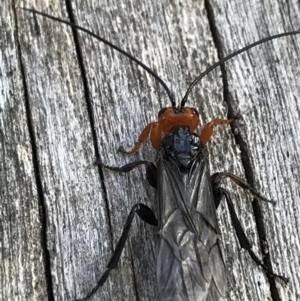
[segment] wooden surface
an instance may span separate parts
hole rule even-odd
[[[153,78],[123,56],[85,34],[79,33],[79,47],[75,47],[73,32],[68,27],[18,9],[22,6],[33,8],[68,20],[70,12],[64,1],[10,1],[1,3],[0,16],[1,33],[0,44],[0,169],[1,175],[0,230],[0,300],[72,300],[85,296],[100,278],[120,235],[122,227],[131,207],[141,201],[156,210],[155,191],[147,184],[143,167],[124,176],[92,166],[96,156],[105,164],[118,166],[140,159],[155,161],[155,152],[148,141],[135,156],[127,157],[116,152],[119,146],[131,147],[146,124],[155,120],[159,109],[170,104],[162,88]],[[238,245],[225,202],[218,211],[228,270],[229,300],[300,300],[299,252],[300,214],[299,168],[300,112],[300,35],[264,44],[228,62],[224,71],[217,69],[204,78],[195,88],[187,104],[199,108],[202,125],[214,118],[224,118],[241,115],[233,128],[218,127],[209,144],[212,171],[228,171],[245,178],[267,197],[277,200],[277,205],[261,204],[267,236],[268,249],[274,271],[291,279],[287,285],[278,280],[271,287],[265,274]],[[158,73],[171,88],[179,102],[192,80],[220,57],[264,37],[300,28],[299,1],[248,1],[221,1],[161,1],[125,1],[121,2],[85,1],[72,1],[72,10],[77,23],[92,30],[134,55]],[[155,229],[136,219],[119,265],[92,300],[159,300],[156,284],[155,267]],[[247,194],[226,180],[222,185],[229,189],[245,230],[253,242],[255,253],[261,254],[253,210]],[[82,53],[83,60],[78,55],[78,48]]]

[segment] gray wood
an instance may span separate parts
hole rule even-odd
[[[24,88],[22,79],[15,31],[16,27],[14,10],[7,0],[1,3],[0,16],[0,109],[0,255],[0,300],[45,300],[47,296],[47,290],[45,278],[44,255],[42,243],[43,231],[40,217],[38,195],[32,158],[32,153],[25,106]]]
[[[285,38],[266,44],[238,57],[227,64],[227,73],[229,85],[229,96],[234,111],[240,113],[243,117],[243,125],[240,129],[250,161],[256,187],[270,198],[277,201],[276,207],[262,205],[269,247],[269,251],[275,272],[290,278],[288,286],[283,285],[281,281],[276,281],[277,286],[281,300],[299,300],[300,296],[299,283],[299,267],[299,202],[299,186],[300,180],[299,157],[300,117],[299,104],[300,94],[299,73],[300,35],[290,38]],[[300,30],[300,10],[299,1],[282,2],[278,1],[251,1],[238,6],[233,2],[226,5],[223,0],[212,4],[217,26],[221,36],[226,38],[222,39],[223,53],[228,53],[263,37],[285,31]],[[234,18],[226,16],[226,11],[232,11]],[[235,37],[228,33],[235,27],[236,33]],[[264,297],[257,300],[265,300]]]
[[[147,123],[155,120],[159,109],[169,104],[166,94],[158,83],[128,59],[85,34],[79,33],[79,40],[84,59],[85,72],[90,96],[85,94],[72,32],[65,26],[17,9],[19,40],[33,128],[44,201],[41,203],[47,216],[39,217],[36,210],[22,207],[22,217],[29,216],[31,229],[41,232],[42,222],[46,222],[48,259],[51,264],[51,283],[55,300],[70,300],[84,296],[97,282],[105,268],[131,207],[141,201],[156,210],[155,191],[147,185],[143,168],[122,176],[106,170],[99,172],[93,165],[96,156],[88,106],[92,109],[97,144],[102,163],[118,166],[138,159],[155,160],[155,152],[148,141],[135,156],[129,157],[116,153],[120,144],[129,149]],[[227,118],[227,105],[230,113],[243,116],[233,133],[229,127],[218,127],[208,146],[211,154],[211,170],[232,172],[244,178],[253,172],[255,187],[268,197],[278,200],[277,206],[262,204],[268,236],[269,250],[275,271],[291,278],[286,287],[280,281],[276,281],[281,300],[299,300],[299,294],[299,233],[299,206],[296,199],[299,194],[299,104],[299,36],[266,44],[234,59],[225,66],[229,90],[224,92],[222,75],[219,69],[206,76],[190,96],[188,105],[199,108],[202,125],[214,118]],[[127,1],[122,4],[86,1],[72,3],[76,20],[79,24],[96,32],[137,57],[157,72],[171,88],[179,102],[190,82],[218,58],[216,46],[225,55],[263,37],[300,27],[297,1],[289,1],[289,7],[274,1],[260,3],[252,0],[244,4],[227,1],[211,2],[209,7],[200,1],[172,2],[164,1],[160,3]],[[99,300],[158,300],[155,272],[155,230],[136,218],[120,264],[94,299]],[[222,205],[219,214],[228,270],[229,300],[272,300],[268,280],[264,273],[238,245],[226,206]],[[225,180],[224,187],[228,187],[247,233],[254,243],[255,252],[260,254],[253,212],[248,195]],[[11,277],[9,272],[3,274],[3,300],[16,300],[16,285],[24,290],[28,283],[21,277]],[[68,20],[67,10],[63,2],[53,1],[47,7],[44,1],[27,1],[25,5]],[[40,284],[35,286],[33,300],[42,300],[46,290],[44,265],[39,261],[39,270],[33,272],[29,265],[38,264],[25,259],[26,267]],[[32,166],[29,180],[12,184],[18,192],[36,190]],[[244,167],[241,159],[240,146],[234,140],[237,133],[241,133],[251,165]],[[42,255],[40,238],[32,235],[30,251]],[[12,78],[20,82],[11,88],[16,96],[16,89],[22,89],[19,70]],[[20,102],[24,109],[17,114],[16,122],[25,123],[24,101]],[[27,128],[23,126],[25,143],[30,154],[30,142]],[[41,202],[36,193],[31,193],[34,209]],[[6,224],[22,229],[24,222],[18,225],[3,217]],[[1,204],[11,204],[8,193]],[[6,77],[0,79],[4,86],[12,79]],[[209,21],[216,25],[216,30],[210,27]],[[13,12],[3,11],[6,18]],[[1,114],[8,118],[10,111]],[[33,164],[31,153],[28,164]],[[20,144],[22,139],[14,137]],[[18,71],[18,64],[12,59]],[[8,27],[15,28],[14,22]]]
[[[101,258],[110,245],[98,243],[109,241],[108,226],[105,201],[103,197],[101,183],[97,169],[93,168],[93,162],[95,157],[90,123],[83,91],[81,78],[76,56],[71,30],[46,21],[41,18],[36,22],[31,15],[23,11],[18,11],[19,24],[21,29],[19,39],[22,46],[22,60],[25,67],[25,73],[36,143],[40,173],[43,188],[47,225],[47,246],[49,259],[51,263],[52,286],[53,294],[56,300],[71,300],[75,298],[76,287],[81,285],[82,281],[78,277],[79,271],[83,270],[86,276],[93,274],[97,266],[103,267],[104,262],[98,263],[95,258]],[[53,3],[53,15],[61,13],[59,3]],[[89,272],[85,269],[89,266],[93,269]],[[95,257],[91,255],[95,249]],[[67,17],[65,12],[61,17]]]

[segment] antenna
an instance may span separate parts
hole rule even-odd
[[[33,9],[24,8],[20,8],[26,11],[30,12],[34,14],[40,15],[45,17],[59,22],[70,26],[74,28],[84,32],[88,34],[107,45],[111,47],[117,51],[121,53],[140,66],[156,79],[164,88],[167,93],[173,107],[177,106],[176,105],[173,94],[162,79],[153,71],[147,66],[139,60],[117,46],[108,41],[87,29],[84,28],[71,22],[67,21],[61,19],[47,14],[42,12],[37,11]]]
[[[147,66],[139,60],[117,46],[108,41],[87,29],[84,28],[71,22],[67,21],[61,19],[33,9],[23,8],[22,9],[29,12],[35,14],[40,15],[67,25],[84,32],[88,34],[119,52],[121,53],[140,66],[156,79],[164,88],[171,102],[172,107],[176,107],[176,103],[174,99],[174,95],[163,80],[152,70]],[[300,30],[296,31],[292,31],[279,34],[264,38],[249,45],[228,55],[224,58],[215,63],[198,76],[192,83],[187,90],[181,102],[180,107],[183,108],[192,89],[200,80],[210,72],[223,63],[237,55],[246,51],[256,46],[264,43],[271,40],[286,36],[300,34]]]
[[[186,93],[181,102],[181,103],[180,107],[183,108],[192,89],[202,78],[214,69],[223,63],[235,56],[250,49],[251,48],[271,40],[286,36],[300,34],[300,31],[289,31],[291,32],[287,32],[275,35],[265,38],[264,38],[249,45],[226,56],[226,57],[215,63],[198,76],[192,83],[189,87]]]

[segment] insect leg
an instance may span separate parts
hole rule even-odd
[[[217,186],[215,186],[219,184],[213,183],[213,191],[216,209],[219,206],[222,196],[226,196],[225,197],[229,210],[233,225],[235,229],[240,246],[248,252],[250,256],[254,261],[255,263],[263,268],[267,274],[273,277],[277,277],[281,279],[285,282],[289,281],[286,277],[273,273],[273,271],[263,263],[261,259],[259,259],[257,255],[253,252],[251,243],[250,243],[239,220],[233,205],[233,203],[228,192],[224,189]]]
[[[230,173],[224,172],[220,172],[222,173],[216,173],[211,176],[212,185],[214,186],[218,186],[220,182],[223,177],[227,177],[229,178],[238,185],[242,188],[249,191],[253,196],[258,198],[263,201],[272,203],[276,203],[275,202],[274,200],[269,200],[253,188],[245,181],[237,176]]]
[[[202,129],[200,135],[200,139],[202,142],[202,143],[206,144],[209,140],[213,133],[213,127],[216,125],[224,125],[229,124],[233,121],[232,119],[228,120],[224,119],[213,119],[213,120],[205,125]]]
[[[107,279],[109,275],[110,271],[116,267],[120,259],[121,254],[124,248],[130,229],[133,219],[136,213],[144,221],[149,224],[154,226],[158,226],[158,221],[155,216],[152,210],[147,206],[141,203],[138,203],[133,206],[129,214],[122,232],[122,234],[113,253],[107,266],[107,270],[105,271],[95,287],[87,294],[87,296],[81,299],[75,299],[78,301],[88,300],[91,296],[95,294],[99,287],[103,285]]]
[[[151,142],[154,148],[157,149],[161,140],[161,129],[158,123],[159,122],[150,122],[143,130],[140,135],[138,139],[138,142],[136,142],[133,148],[129,151],[125,151],[123,147],[120,147],[119,150],[121,152],[129,155],[133,154],[138,151],[142,143],[147,139],[150,134],[151,138]]]
[[[141,165],[145,165],[146,167],[146,176],[149,183],[152,187],[156,188],[157,186],[157,169],[155,165],[152,162],[148,161],[138,161],[127,164],[121,167],[115,167],[109,166],[102,164],[98,161],[96,161],[95,164],[100,166],[117,172],[121,172],[125,173],[130,171]]]

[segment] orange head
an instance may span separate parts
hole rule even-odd
[[[197,110],[193,108],[187,107],[180,108],[176,107],[168,107],[161,110],[158,115],[158,122],[163,132],[166,133],[170,132],[174,126],[180,125],[187,126],[189,127],[191,131],[195,130],[199,124],[199,114]]]

